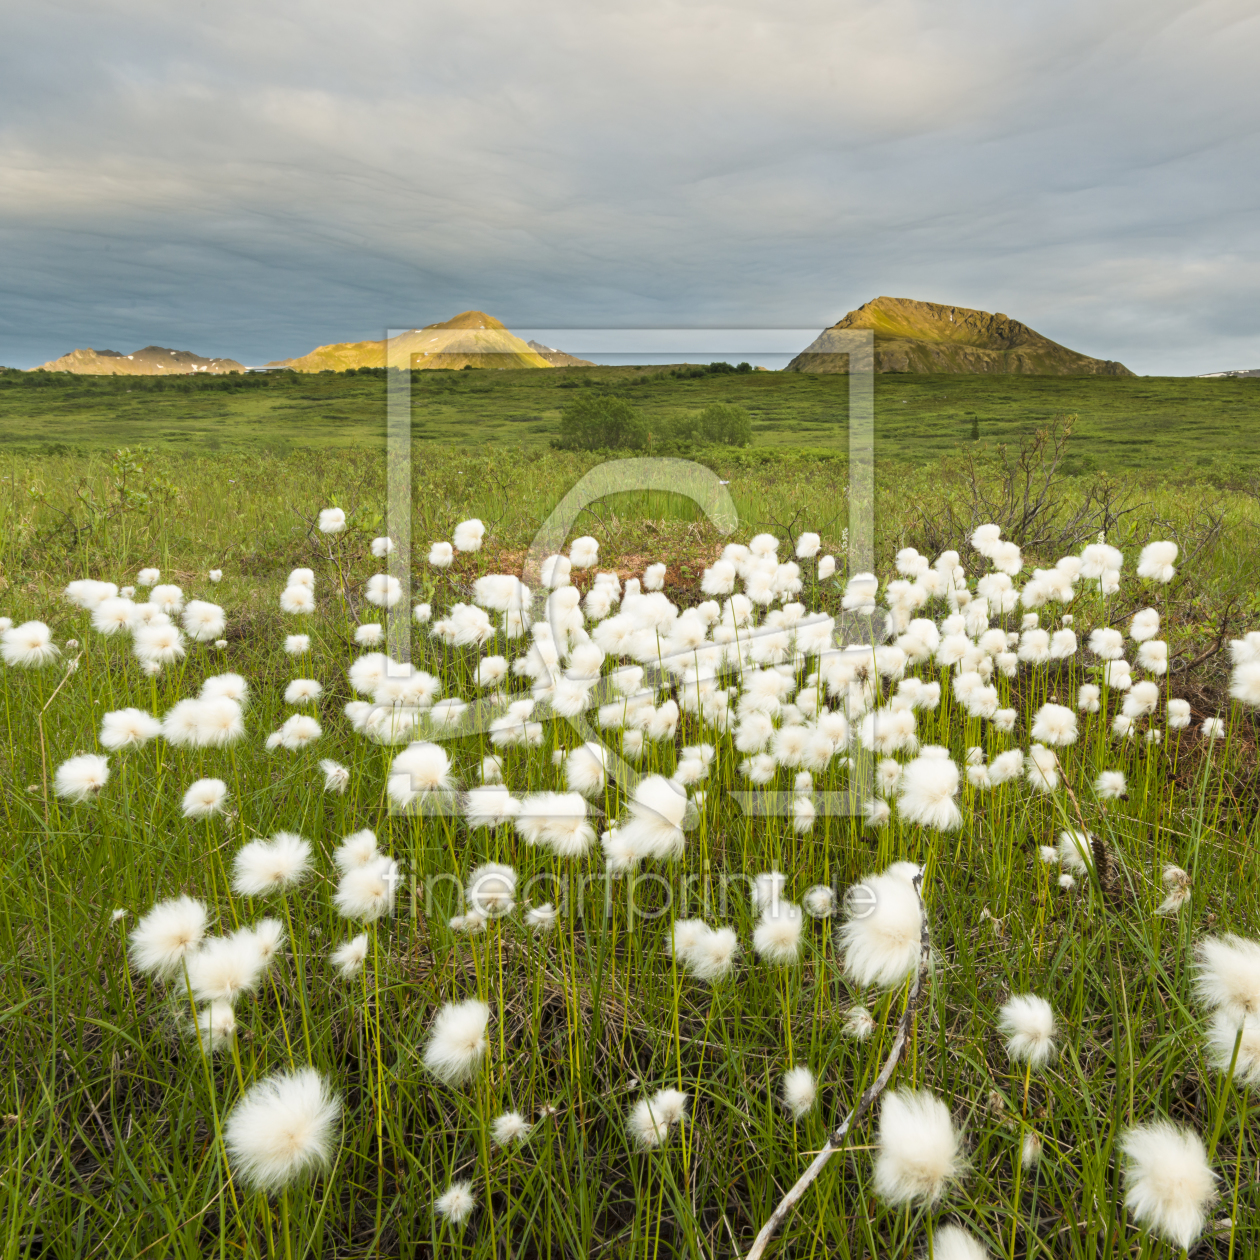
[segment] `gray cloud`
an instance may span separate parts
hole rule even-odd
[[[1244,0],[1196,5],[1159,0],[1014,5],[986,0],[714,4],[651,0],[624,10],[574,3],[446,5],[404,3],[104,4],[75,0],[10,15],[0,69],[0,361],[28,366],[81,345],[129,350],[152,340],[255,362],[482,307],[515,327],[822,326],[880,292],[1006,311],[1070,346],[1153,373],[1260,365],[1258,107],[1251,83],[1260,52],[1260,22]]]

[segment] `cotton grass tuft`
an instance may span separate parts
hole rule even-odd
[[[1200,1235],[1206,1223],[1206,1211],[1216,1194],[1216,1178],[1210,1167],[1203,1144],[1197,1134],[1163,1120],[1126,1130],[1120,1143],[1125,1159],[1125,1204],[1141,1226],[1181,1248],[1188,1249]]]
[[[233,888],[244,896],[256,897],[286,890],[301,882],[311,871],[311,844],[295,833],[279,832],[270,839],[251,842],[237,852],[234,862]]]
[[[185,895],[156,904],[139,922],[131,934],[131,957],[140,970],[162,978],[169,978],[180,972],[186,958],[200,946],[206,930],[207,912],[204,904]]]
[[[919,898],[912,884],[898,874],[888,871],[870,877],[849,889],[846,899],[847,919],[837,932],[837,940],[845,955],[845,974],[861,987],[890,988],[903,982],[919,966],[923,920]]]
[[[891,1205],[916,1202],[928,1206],[934,1205],[952,1182],[959,1180],[966,1168],[961,1136],[954,1126],[948,1109],[943,1102],[928,1091],[903,1089],[886,1095],[881,1106],[874,1183],[876,1193]]]
[[[476,998],[458,1003],[448,1003],[442,1007],[434,1021],[423,1056],[424,1066],[445,1085],[459,1085],[468,1082],[479,1067],[487,1046],[486,1031],[490,1012],[487,1004]]]
[[[182,801],[182,810],[185,818],[208,818],[224,812],[228,798],[227,784],[221,779],[206,778],[195,781],[185,792]]]
[[[67,760],[57,767],[54,777],[54,790],[56,795],[72,803],[81,803],[94,799],[106,785],[110,776],[108,758],[98,754],[81,754]]]
[[[643,1149],[652,1149],[663,1144],[673,1126],[681,1121],[685,1114],[687,1094],[677,1089],[661,1089],[651,1099],[645,1098],[634,1105],[629,1113],[627,1125],[633,1139]]]
[[[800,1120],[814,1108],[817,1100],[817,1087],[813,1074],[807,1066],[796,1066],[784,1074],[781,1087],[781,1099],[784,1107],[795,1120]]]
[[[277,1073],[254,1084],[228,1115],[224,1125],[224,1141],[232,1167],[245,1184],[266,1193],[280,1190],[305,1174],[330,1165],[342,1103],[315,1069],[308,1067],[285,1073]]]
[[[1006,1040],[1007,1053],[1014,1062],[1027,1063],[1032,1068],[1042,1068],[1055,1052],[1056,1021],[1050,1003],[1034,994],[1015,995],[1005,1003],[999,1013],[999,1028]]]

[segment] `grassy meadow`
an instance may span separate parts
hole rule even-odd
[[[1260,382],[1241,379],[883,375],[876,378],[877,444],[880,458],[921,464],[947,456],[971,441],[974,427],[982,443],[1015,443],[1062,413],[1079,417],[1069,470],[1079,473],[1149,471],[1233,478],[1260,466]],[[139,445],[180,455],[338,448],[377,449],[384,438],[384,377],[337,373],[159,380],[0,372],[0,453],[92,452]],[[413,435],[433,447],[546,449],[559,427],[560,412],[581,388],[618,392],[651,419],[696,413],[714,402],[735,402],[751,412],[756,452],[847,451],[848,377],[777,372],[681,376],[663,368],[607,367],[524,371],[430,371],[413,373]]]
[[[795,658],[790,603],[841,618],[847,573],[846,378],[762,373],[680,379],[655,370],[565,369],[550,373],[421,373],[415,391],[412,603],[431,605],[431,620],[412,623],[412,660],[450,697],[491,706],[535,699],[523,745],[412,712],[373,739],[344,707],[367,698],[347,674],[384,611],[365,599],[384,520],[383,382],[371,377],[278,378],[145,390],[132,381],[0,382],[0,617],[46,622],[60,655],[41,669],[3,663],[0,1011],[0,1208],[6,1257],[739,1256],[889,1055],[911,977],[864,981],[839,936],[848,888],[901,860],[919,864],[934,965],[889,1089],[929,1090],[946,1106],[965,1153],[934,1198],[886,1193],[877,1103],[797,1206],[770,1251],[801,1258],[947,1256],[946,1226],[960,1223],[995,1257],[1150,1257],[1184,1250],[1125,1206],[1136,1174],[1124,1147],[1131,1129],[1164,1117],[1200,1135],[1217,1191],[1188,1243],[1193,1256],[1260,1255],[1259,1127],[1248,1091],[1260,1075],[1259,1009],[1226,1048],[1193,978],[1204,938],[1260,935],[1256,713],[1229,698],[1231,642],[1260,627],[1256,382],[1103,378],[879,378],[877,385],[877,572],[886,601],[899,549],[957,550],[972,601],[993,566],[967,539],[990,519],[1024,549],[1017,586],[1104,536],[1125,558],[1117,591],[1079,577],[1064,600],[991,612],[988,628],[1023,634],[1030,610],[1049,632],[1071,617],[1076,650],[1053,659],[972,657],[1013,727],[968,709],[956,665],[891,658],[833,686],[817,647]],[[589,790],[581,853],[513,826],[472,826],[465,803],[495,753],[513,800],[567,791],[580,734],[546,681],[509,672],[500,689],[477,682],[482,659],[527,660],[530,637],[508,638],[494,613],[481,642],[451,643],[433,631],[487,574],[516,573],[538,524],[598,457],[550,449],[560,410],[584,378],[618,389],[650,415],[735,400],[755,415],[752,448],[691,453],[728,483],[741,526],[724,538],[686,501],[650,493],[619,495],[584,512],[574,531],[599,543],[599,565],[571,574],[584,599],[598,570],[634,580],[664,562],[664,595],[681,611],[710,599],[700,584],[727,544],[773,533],[783,563],[804,531],[821,534],[818,556],[799,559],[800,592],[784,591],[689,676],[669,665],[692,648],[643,653],[653,721],[624,712],[599,737],[639,775],[683,780],[692,805],[681,849],[610,878],[600,832],[631,821],[634,779]],[[274,918],[284,942],[234,1006],[235,1035],[203,1046],[179,969],[162,979],[140,968],[128,936],[154,905],[185,894],[206,907],[208,940]],[[220,1140],[243,1098],[271,1075],[310,1065],[341,1102],[322,1164],[267,1194]],[[102,634],[62,590],[79,578],[135,587],[143,568],[224,612],[223,632],[148,671],[130,632]],[[914,689],[904,678],[941,685],[938,703],[913,709],[913,738],[958,766],[957,817],[923,823],[889,779],[887,819],[827,811],[825,793],[868,800],[875,761],[917,762],[913,746],[866,747],[863,717],[893,712]],[[216,747],[162,736],[117,752],[101,745],[103,715],[132,707],[159,718],[229,672],[247,683],[243,733]],[[1123,654],[1157,696],[1122,735],[1112,726],[1127,696],[1088,639],[1151,607],[1170,668],[1155,674],[1128,639]],[[391,912],[370,922],[338,911],[338,846],[364,828],[400,867]],[[1031,992],[1054,1008],[1056,1053],[1036,1070],[1010,1058],[998,1021],[1005,1002]],[[240,850],[284,831],[310,842],[309,870],[274,893],[241,892]],[[777,870],[791,907],[819,886],[833,891],[829,914],[800,916],[791,948],[767,950],[749,880]],[[435,1074],[430,1049],[442,1007],[477,999],[489,1013],[465,1080]],[[419,738],[435,738],[451,766],[424,810],[391,809],[392,761]],[[1046,791],[1025,765],[1039,711],[1051,703],[1076,712],[1076,738],[1054,746],[1062,781]],[[470,875],[487,861],[513,867],[518,895],[510,913],[462,924]],[[728,972],[704,981],[671,933],[695,917],[739,941]],[[765,706],[777,765],[755,767],[738,730],[777,663],[783,694]],[[846,714],[848,731],[808,773],[783,730]],[[57,792],[57,767],[79,753],[108,756],[109,781],[78,799]],[[473,516],[487,525],[483,545],[437,568],[427,552]],[[1157,539],[1177,543],[1176,574],[1167,585],[1136,576],[1139,553]],[[646,1133],[631,1113],[671,1088],[687,1095],[680,1120]],[[228,793],[218,813],[187,817],[185,790],[211,778]],[[312,570],[313,610],[284,612],[281,596],[297,570]],[[268,748],[268,736],[305,714],[320,728],[310,743]],[[814,1091],[799,1115],[784,1103],[784,1073],[807,1067]],[[736,793],[775,790],[791,803],[783,815],[745,812]],[[987,786],[965,766],[982,764],[1019,752],[1015,777]],[[330,956],[362,934],[367,958],[346,978]],[[589,705],[617,705],[610,652]],[[495,1121],[513,1112],[530,1128],[523,1141],[497,1141]],[[1092,833],[1094,844],[1044,860],[1064,831]],[[914,616],[944,623],[952,604],[933,593]],[[321,683],[312,701],[284,699],[296,678]],[[1123,798],[1096,790],[1103,771],[1124,775]],[[344,510],[346,529],[321,533],[319,512]],[[349,772],[343,791],[326,786],[325,759]],[[1085,687],[1102,685],[1099,711],[1077,710]],[[1171,700],[1189,703],[1190,725],[1169,724]],[[1078,415],[1070,440],[1054,416]]]

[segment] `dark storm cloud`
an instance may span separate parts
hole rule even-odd
[[[127,350],[154,341],[255,362],[480,307],[516,326],[821,326],[881,292],[1005,311],[1070,346],[1152,373],[1260,365],[1257,101],[1251,83],[1260,52],[1260,25],[1248,4],[982,2],[646,3],[621,9],[579,4],[229,3],[68,3],[32,7],[10,19],[0,62],[0,361],[31,365],[80,345]]]

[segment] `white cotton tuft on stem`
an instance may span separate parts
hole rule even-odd
[[[54,777],[54,790],[57,796],[73,803],[80,803],[95,799],[108,782],[110,775],[108,760],[105,756],[97,754],[81,754],[67,760],[57,767]]]
[[[790,902],[779,900],[764,910],[754,931],[753,940],[754,950],[763,961],[774,964],[786,965],[795,963],[798,959],[803,925],[802,913],[798,906]]]
[[[471,1215],[477,1203],[471,1179],[452,1183],[448,1189],[434,1200],[434,1210],[437,1215],[445,1219],[458,1228],[462,1228]]]
[[[989,1254],[986,1248],[975,1237],[959,1226],[950,1224],[942,1227],[935,1232],[931,1254],[934,1260],[988,1260]]]
[[[530,1133],[532,1126],[524,1118],[520,1112],[510,1111],[498,1115],[491,1125],[491,1136],[496,1145],[503,1147],[526,1140]]]
[[[1163,1120],[1126,1130],[1121,1140],[1121,1149],[1125,1157],[1125,1204],[1141,1226],[1181,1248],[1189,1249],[1205,1227],[1207,1208],[1216,1196],[1216,1178],[1211,1168],[1201,1139],[1192,1131]]]
[[[813,1074],[807,1066],[797,1065],[784,1074],[781,1087],[781,1098],[784,1107],[794,1119],[799,1120],[809,1113],[815,1106],[817,1099],[817,1087]]]
[[[912,884],[898,873],[889,871],[868,878],[850,889],[846,899],[848,917],[837,933],[837,940],[845,954],[845,974],[861,987],[890,988],[903,982],[919,963],[923,920],[919,898]]]
[[[238,851],[234,860],[233,888],[245,896],[262,896],[294,886],[307,876],[311,869],[311,844],[295,833],[279,832],[270,839],[251,842]]]
[[[1044,793],[1049,793],[1058,788],[1060,781],[1057,758],[1053,750],[1043,745],[1034,743],[1030,748],[1025,763],[1025,776],[1030,786]]]
[[[349,979],[357,975],[364,963],[368,952],[369,940],[367,934],[359,934],[333,951],[330,957],[330,961],[344,979]]]
[[[1196,998],[1209,1010],[1222,1011],[1232,1019],[1236,1026],[1249,1016],[1260,1016],[1260,942],[1232,935],[1209,937],[1201,940],[1196,950],[1197,968],[1194,983]]]
[[[642,1099],[631,1108],[627,1118],[627,1126],[636,1143],[644,1150],[660,1146],[666,1140],[672,1127],[684,1118],[687,1094],[676,1089],[662,1089],[651,1097]]]
[[[132,960],[139,969],[161,978],[170,978],[180,972],[187,957],[199,947],[205,933],[207,914],[205,904],[185,896],[157,903],[139,922],[130,937]]]
[[[285,1073],[277,1073],[254,1084],[235,1106],[224,1123],[224,1141],[232,1167],[247,1185],[264,1192],[278,1191],[311,1170],[330,1166],[336,1129],[341,1111],[341,1102],[316,1070],[308,1067]]]
[[[487,1046],[486,1031],[490,1012],[488,1004],[476,999],[457,1003],[448,1003],[442,1007],[434,1021],[423,1056],[424,1066],[446,1085],[460,1085],[470,1080],[479,1068]]]
[[[1013,1061],[1027,1064],[1033,1068],[1043,1068],[1055,1052],[1056,1024],[1053,1009],[1047,1001],[1035,995],[1014,995],[1000,1008],[998,1028],[1006,1039],[1007,1052]]]
[[[897,810],[907,822],[940,831],[954,831],[962,824],[962,816],[956,799],[960,785],[959,767],[948,757],[932,754],[925,751],[905,766],[898,787]]]
[[[904,1089],[886,1096],[881,1108],[874,1182],[876,1193],[887,1202],[894,1205],[911,1202],[931,1206],[939,1200],[950,1183],[960,1178],[966,1167],[961,1135],[955,1128],[948,1107],[928,1090],[917,1091]]]
[[[397,885],[401,877],[397,863],[388,855],[377,855],[366,862],[344,871],[333,899],[335,908],[344,917],[369,923],[392,913]]]

